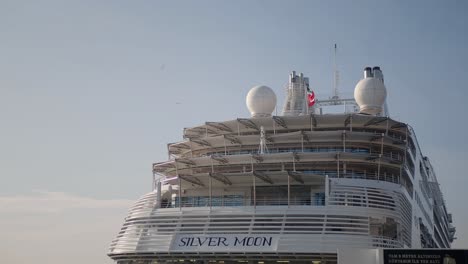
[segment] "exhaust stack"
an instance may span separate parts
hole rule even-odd
[[[373,77],[372,68],[370,67],[366,67],[364,70],[364,78],[368,78]]]
[[[380,68],[381,67],[376,66],[374,67],[373,68],[373,77],[379,79],[384,83],[384,79],[383,74]]]

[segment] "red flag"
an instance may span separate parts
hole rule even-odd
[[[315,103],[315,94],[312,90],[311,92],[309,88],[307,92],[308,106],[310,107],[314,105]]]

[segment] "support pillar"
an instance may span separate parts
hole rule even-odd
[[[288,179],[287,183],[287,187],[288,203],[288,209],[290,206],[290,177],[288,173],[287,175],[287,181]]]
[[[329,183],[329,176],[327,175],[325,175],[325,199],[324,203],[326,207],[329,203],[329,188],[330,190]]]
[[[182,181],[179,175],[178,170],[177,161],[175,161],[175,164],[176,174],[178,178],[179,186],[179,210],[181,210],[182,206]]]
[[[178,176],[179,184],[179,210],[181,210],[182,206],[182,182],[180,176]]]
[[[346,130],[344,130],[342,134],[343,149],[343,152],[346,152]]]
[[[251,171],[253,183],[253,197],[254,209],[256,209],[256,181],[254,173],[253,159],[251,156]]]
[[[225,154],[223,155],[227,155],[227,148],[226,141],[225,137],[223,137],[224,149]]]
[[[161,201],[162,197],[161,188],[161,183],[158,179],[156,190],[157,194],[156,199],[156,208],[161,208]]]
[[[336,156],[337,162],[337,178],[341,177],[340,176],[340,157],[339,153],[335,154],[338,156]]]
[[[211,211],[212,205],[212,178],[209,174],[208,178],[209,176],[209,207]],[[213,159],[211,159],[211,171],[213,175],[214,173],[214,168]]]
[[[384,151],[383,153],[384,144],[383,146],[384,139],[384,135],[386,134],[382,133],[381,136],[381,148],[379,156],[378,165],[377,176],[377,180],[380,180],[381,161]]]
[[[304,136],[302,130],[301,133],[302,131],[301,136],[301,151],[304,152]]]

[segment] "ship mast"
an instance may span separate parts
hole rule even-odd
[[[332,94],[333,94],[331,98],[332,99],[336,100],[339,99],[338,87],[339,79],[339,73],[337,67],[337,45],[335,42],[334,47],[334,63],[333,61],[334,66],[332,67],[334,67],[333,74],[334,72],[333,81],[333,89]]]

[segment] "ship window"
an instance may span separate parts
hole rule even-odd
[[[323,192],[319,193],[315,193],[314,196],[314,205],[318,206],[321,205],[325,205],[325,193]]]
[[[179,197],[175,197],[174,207],[180,207],[180,200],[182,207],[205,207],[210,206],[210,196],[189,196],[187,197],[183,197],[179,200]],[[228,206],[244,206],[244,199],[243,195],[226,195],[222,196],[211,196],[211,206],[217,207]]]
[[[370,220],[370,235],[374,236],[385,237],[390,238],[396,240],[397,238],[398,223],[392,218],[388,217],[381,217],[377,218],[371,217]]]
[[[256,199],[257,205],[288,205],[288,191],[287,186],[256,186]],[[311,186],[290,186],[290,205],[311,205]]]

